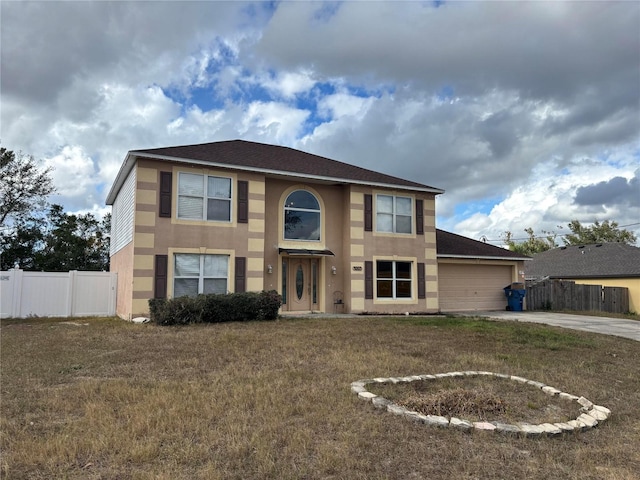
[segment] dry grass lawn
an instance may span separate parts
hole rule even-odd
[[[4,479],[541,479],[638,479],[640,474],[640,342],[529,324],[453,318],[361,318],[339,319],[284,319],[273,322],[202,325],[175,328],[131,324],[115,319],[75,319],[76,325],[53,319],[4,320],[1,324],[1,371],[0,476]],[[515,438],[489,433],[427,428],[379,411],[350,392],[350,382],[364,378],[449,372],[458,370],[487,370],[526,377],[587,398],[613,410],[609,420],[591,431],[552,438]],[[498,397],[509,409],[507,415],[563,415],[527,392],[512,389],[502,395],[500,388],[483,391],[484,385],[471,384],[441,385],[439,390],[416,394],[443,395],[451,388],[480,389],[480,398]]]

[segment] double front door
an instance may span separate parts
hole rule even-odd
[[[318,310],[319,298],[320,294],[318,276],[319,278],[319,260],[316,258],[305,258],[283,257],[283,285],[282,291],[287,293],[284,298],[287,311],[311,311]]]

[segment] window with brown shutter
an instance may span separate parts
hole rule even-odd
[[[424,234],[424,203],[422,199],[416,199],[416,232],[419,236]]]
[[[154,289],[154,298],[167,298],[167,282],[168,260],[168,255],[155,255]]]
[[[364,230],[369,232],[372,231],[372,195],[366,193],[364,196]]]
[[[240,179],[237,183],[237,223],[248,223],[248,181],[240,181]]]
[[[237,293],[246,292],[246,257],[235,257],[235,288],[234,292]]]
[[[159,211],[159,217],[171,217],[171,207],[172,185],[172,172],[160,172]]]
[[[365,261],[365,299],[373,299],[373,261]]]

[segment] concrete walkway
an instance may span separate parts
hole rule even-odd
[[[633,340],[640,341],[640,321],[622,319],[618,318],[604,317],[570,314],[541,312],[537,311],[524,311],[520,312],[506,311],[491,311],[489,312],[456,312],[456,315],[469,316],[476,316],[524,322],[540,323],[554,326],[628,338]]]

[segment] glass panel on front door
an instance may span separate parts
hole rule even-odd
[[[318,303],[317,298],[317,262],[316,260],[312,260],[312,265],[311,263],[312,271],[311,275],[312,277],[312,304],[316,305]]]
[[[296,292],[298,300],[301,300],[303,295],[304,289],[304,276],[303,269],[302,265],[298,265],[298,267],[296,273]]]

